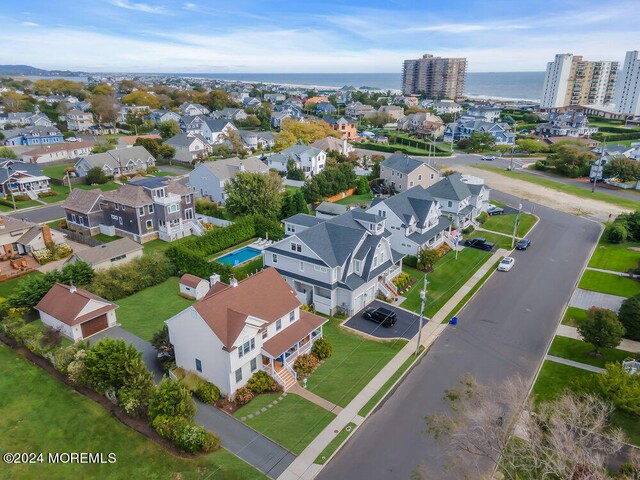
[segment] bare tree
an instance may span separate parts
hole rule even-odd
[[[93,112],[96,116],[100,125],[108,123],[113,123],[117,119],[118,113],[118,108],[116,104],[115,97],[111,95],[94,95],[94,96],[91,102],[91,107]]]
[[[449,404],[449,412],[426,416],[427,432],[440,441],[449,445],[445,467],[459,478],[488,478],[498,465],[507,479],[527,478],[546,479],[597,480],[606,478],[605,463],[608,457],[621,451],[623,436],[620,430],[611,428],[608,421],[613,410],[611,405],[596,395],[578,395],[567,390],[555,400],[535,406],[528,396],[528,385],[521,377],[512,377],[499,384],[480,385],[469,374],[461,379],[458,387],[447,391],[445,397]]]

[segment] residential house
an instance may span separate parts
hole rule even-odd
[[[274,104],[281,102],[283,102],[286,100],[286,96],[284,94],[280,93],[267,93],[263,95],[264,102],[265,101]]]
[[[188,116],[205,115],[209,115],[209,109],[200,104],[187,102],[182,103],[179,108],[181,114]]]
[[[151,134],[133,135],[126,135],[118,136],[117,141],[117,149],[122,148],[129,148],[133,147],[138,139],[154,139],[159,141],[157,142],[162,142],[162,138],[160,134],[149,133]]]
[[[426,188],[439,181],[441,177],[440,170],[435,166],[428,164],[423,161],[398,152],[396,152],[385,159],[380,165],[380,175],[387,185],[396,191],[401,192],[406,191],[418,185]]]
[[[414,133],[426,137],[433,137],[438,138],[442,136],[445,129],[445,125],[441,118],[431,113],[425,112],[420,112],[403,116],[397,123],[397,129],[403,131]]]
[[[317,148],[303,144],[302,141],[276,154],[269,156],[266,161],[269,168],[274,168],[281,172],[286,172],[288,167],[289,160],[293,159],[297,168],[302,170],[307,178],[318,174],[324,169],[326,161],[326,152]]]
[[[447,114],[453,114],[462,112],[462,108],[463,107],[451,100],[442,100],[433,103],[433,107],[438,115]]]
[[[487,209],[488,204],[489,190],[485,187],[480,188],[466,183],[460,174],[456,173],[443,178],[439,181],[425,190],[439,203],[442,214],[450,219],[456,229],[462,229],[475,223],[478,215]],[[473,189],[476,193],[472,194]]]
[[[28,146],[35,145],[44,145],[62,143],[64,142],[64,138],[60,130],[54,127],[33,126],[11,131],[12,132],[4,132],[5,138],[4,144],[8,146],[20,146],[24,145]]]
[[[67,122],[67,126],[70,131],[88,131],[91,126],[94,125],[94,121],[92,113],[80,110],[74,109],[66,113],[65,116]]]
[[[322,336],[322,327],[328,320],[300,309],[301,304],[285,280],[272,268],[267,268],[239,282],[232,278],[229,286],[212,277],[210,292],[205,297],[166,321],[168,327],[170,340],[174,348],[177,367],[196,373],[217,386],[225,397],[232,398],[238,388],[243,387],[255,372],[263,370],[272,376],[286,391],[297,383],[297,376],[292,364],[298,356],[311,351],[312,344]]]
[[[148,116],[149,120],[156,124],[158,123],[170,121],[172,120],[178,122],[180,121],[181,117],[179,113],[169,110],[160,109],[151,112]]]
[[[195,189],[196,195],[208,197],[213,201],[224,204],[226,197],[224,190],[225,185],[239,173],[246,172],[268,174],[269,168],[257,157],[252,157],[241,159],[234,157],[233,158],[223,159],[211,162],[206,162],[198,164],[195,169],[189,172],[189,186]]]
[[[488,122],[497,122],[500,117],[501,113],[501,109],[498,107],[480,105],[478,106],[472,106],[468,107],[465,116],[468,116]]]
[[[283,220],[283,223],[285,231],[285,236],[293,235],[324,222],[326,218],[299,213]],[[345,212],[349,209],[345,208]]]
[[[103,213],[100,207],[100,200],[103,198],[101,189],[87,190],[77,188],[72,190],[64,204],[65,214],[65,219],[69,230],[75,231],[92,236],[100,233],[100,226],[103,222]]]
[[[329,116],[324,116],[323,120],[331,125],[332,129],[340,133],[342,138],[349,140],[356,139],[354,138],[358,137],[357,127],[355,123],[349,121],[343,117],[337,119],[333,117]]]
[[[315,210],[315,218],[325,220],[341,215],[345,213],[349,210],[349,206],[335,203],[329,202],[324,201],[317,206]],[[295,227],[296,223],[291,224]],[[286,230],[284,234],[287,234]]]
[[[186,133],[199,134],[211,145],[217,145],[225,142],[230,132],[238,130],[231,120],[223,119],[217,119],[201,116],[183,117],[182,121],[183,129]]]
[[[127,123],[129,113],[134,116],[147,117],[149,114],[149,107],[144,105],[140,106],[136,105],[122,105],[119,110],[117,121],[121,123]]]
[[[548,114],[547,123],[537,124],[535,130],[538,135],[549,136],[567,136],[571,137],[590,136],[598,132],[598,127],[590,126],[587,115],[582,112],[568,110],[560,112],[555,111]]]
[[[244,108],[254,108],[259,107],[262,103],[260,99],[253,97],[247,97],[242,100],[243,109]]]
[[[280,105],[276,105],[273,112],[271,114],[270,121],[270,125],[274,128],[280,128],[282,123],[286,118],[290,118],[297,121],[302,121],[303,117],[302,111],[299,107]]]
[[[27,163],[37,163],[41,164],[61,160],[74,159],[90,154],[94,144],[93,142],[84,141],[80,142],[56,144],[52,145],[45,145],[35,149],[26,151],[21,154],[21,161]]]
[[[385,232],[385,218],[355,208],[343,214],[295,232],[265,249],[264,263],[277,269],[294,291],[301,303],[313,305],[318,312],[331,315],[340,312],[351,315],[363,308],[375,299],[378,290],[389,293],[387,284],[401,272],[402,254],[393,250]],[[284,222],[294,223],[291,218]]]
[[[143,257],[143,245],[125,237],[107,243],[83,250],[76,251],[65,263],[73,263],[79,261],[83,261],[90,265],[94,270],[103,270],[128,263],[137,258]]]
[[[56,283],[47,293],[34,308],[39,312],[42,323],[55,330],[59,331],[65,337],[75,342],[88,338],[117,324],[115,310],[118,306],[104,299],[85,290],[70,286]]]
[[[329,102],[321,102],[316,105],[315,111],[316,109],[316,115],[321,115],[319,116],[327,115],[331,115],[337,112],[337,109]]]
[[[356,119],[360,119],[364,118],[367,114],[371,115],[377,113],[374,107],[370,105],[365,105],[360,102],[352,102],[345,107],[345,116],[349,118]]]
[[[378,113],[383,113],[389,115],[392,120],[397,121],[401,119],[404,115],[404,110],[402,107],[395,105],[383,105],[378,109]]]
[[[474,119],[471,117],[462,117],[455,122],[451,123],[446,126],[443,138],[445,142],[449,142],[453,139],[455,141],[468,138],[475,132],[488,133],[494,138],[496,145],[513,145],[515,142],[515,135],[508,124],[504,123],[493,123]]]
[[[95,167],[101,168],[107,176],[118,176],[142,171],[146,171],[148,167],[155,166],[155,158],[142,146],[134,146],[132,147],[112,150],[102,153],[88,155],[80,158],[75,165],[75,169],[78,176],[83,177],[87,175],[88,171]]]
[[[19,126],[17,127],[32,126],[52,127],[54,124],[45,114],[38,112],[34,113],[28,112],[19,112],[15,113],[0,113],[0,129],[4,128],[8,125]]]
[[[234,121],[243,121],[247,119],[247,113],[243,109],[237,108],[226,108],[216,111],[212,111],[210,117],[217,119],[224,119]]]
[[[184,163],[191,164],[195,160],[201,157],[207,158],[211,150],[210,146],[204,137],[197,133],[186,133],[182,132],[166,140],[164,144],[174,147],[176,152],[174,158],[176,161]]]
[[[0,192],[3,196],[16,195],[26,195],[33,200],[37,199],[39,193],[49,192],[51,189],[49,183],[50,178],[44,175],[39,165],[30,163],[23,163],[16,160],[0,159]]]
[[[239,130],[238,132],[242,141],[244,147],[250,150],[258,150],[256,149],[269,150],[275,146],[275,133],[270,131]]]
[[[0,217],[0,260],[4,261],[22,255],[28,255],[38,250],[44,249],[47,245],[64,243],[64,238],[61,232],[50,229],[48,225],[39,225],[5,215]],[[3,269],[0,273],[0,279],[8,274]]]
[[[419,185],[385,199],[375,198],[367,212],[385,218],[385,230],[390,233],[389,237],[392,249],[403,254],[416,256],[421,249],[430,249],[437,248],[445,242],[446,231],[450,228],[451,222],[442,216],[439,203],[426,189]]]
[[[203,299],[210,289],[210,285],[208,281],[194,275],[188,273],[181,276],[179,283],[179,291],[181,296],[197,300]]]
[[[346,155],[350,153],[355,151],[354,145],[349,144],[346,138],[339,139],[334,137],[327,137],[315,141],[311,146],[317,148],[326,152],[333,151]]]

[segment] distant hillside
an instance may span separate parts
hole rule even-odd
[[[35,76],[74,76],[81,75],[81,72],[77,72],[53,70],[46,70],[26,65],[0,65],[0,75],[12,75]]]

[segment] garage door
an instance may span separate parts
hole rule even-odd
[[[81,329],[83,338],[85,338],[106,329],[108,326],[108,321],[107,316],[108,315],[104,314],[100,316],[88,321],[81,324]]]

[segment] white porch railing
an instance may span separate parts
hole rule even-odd
[[[402,267],[398,265],[395,265],[391,267],[386,271],[384,276],[386,281],[389,282],[393,280],[396,277],[402,272]]]
[[[276,381],[278,383],[284,388],[282,389],[286,389],[286,383],[285,381],[274,368],[272,368],[270,364],[269,364],[264,365],[263,363],[262,370],[263,370],[273,377]]]
[[[393,293],[386,285],[383,281],[379,281],[378,283],[378,287],[385,297],[389,298],[394,296]]]
[[[292,366],[296,359],[300,356],[311,351],[312,341],[309,341],[302,346],[297,349],[287,357],[285,357],[285,363],[284,361],[286,367]],[[295,374],[295,371],[292,372]]]

